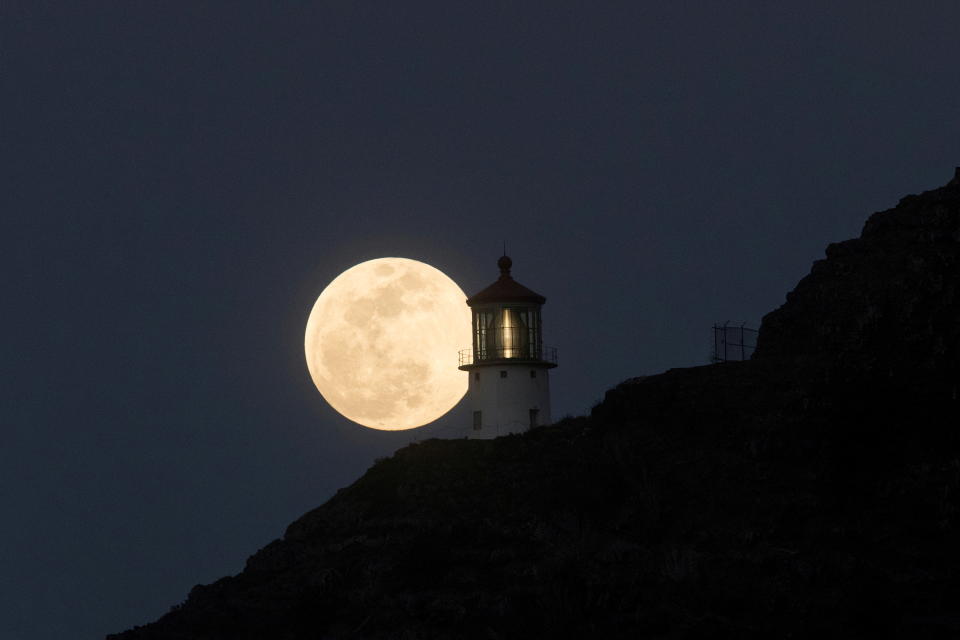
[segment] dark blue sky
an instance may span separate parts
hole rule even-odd
[[[549,297],[544,313],[546,342],[558,346],[561,366],[553,372],[554,416],[583,413],[622,378],[707,362],[715,320],[760,322],[832,242],[857,235],[869,212],[893,206],[902,195],[943,185],[960,162],[960,3],[887,2],[437,3],[51,2],[7,0],[0,5],[0,122],[3,362],[0,428],[0,638],[6,640],[96,637],[156,618],[195,584],[240,571],[246,557],[408,439],[431,433],[385,434],[353,425],[327,407],[309,380],[302,354],[302,330],[314,299],[330,279],[359,261],[382,256],[414,257],[442,269],[471,294],[494,280],[501,241],[506,238],[518,281]]]

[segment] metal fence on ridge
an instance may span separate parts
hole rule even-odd
[[[713,325],[714,343],[713,355],[711,359],[713,363],[747,360],[752,356],[756,346],[758,330],[748,327],[743,323],[732,326],[729,321],[722,324]]]

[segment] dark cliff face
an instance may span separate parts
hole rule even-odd
[[[160,620],[112,638],[134,639],[499,638],[528,637],[775,638],[798,637],[956,637],[960,632],[960,445],[957,397],[960,176],[944,188],[904,199],[897,208],[871,216],[860,239],[834,245],[779,309],[764,318],[758,351],[753,361],[691,368],[626,382],[611,390],[590,416],[491,441],[429,441],[402,449],[323,505],[290,525],[284,537],[251,556],[243,573],[192,590],[187,600]]]
[[[755,358],[784,361],[793,358],[816,358],[829,365],[860,375],[939,375],[944,368],[955,374],[960,361],[960,252],[960,167],[955,178],[944,187],[916,196],[905,196],[895,208],[874,214],[867,220],[860,237],[827,246],[826,259],[815,262],[810,274],[788,295],[786,304],[764,317]]]

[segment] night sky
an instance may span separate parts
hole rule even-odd
[[[302,356],[303,327],[316,296],[340,271],[382,255],[414,258],[443,270],[470,295],[492,282],[504,239],[518,281],[544,295],[545,344],[558,347],[560,367],[551,373],[554,417],[587,412],[608,388],[628,377],[708,363],[714,321],[759,323],[822,255],[827,243],[858,235],[867,216],[906,195],[943,185],[960,162],[960,3],[887,2],[439,3],[49,2],[6,0],[0,4],[0,122],[3,362],[0,430],[0,639],[31,640],[96,637],[154,619],[184,599],[191,586],[241,571],[246,557],[282,533],[287,524],[360,476],[375,459],[465,416],[457,409],[436,426],[398,434],[367,430],[337,415],[313,388]]]

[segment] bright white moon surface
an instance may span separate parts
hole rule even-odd
[[[384,430],[410,429],[435,421],[455,406],[465,394],[468,386],[467,373],[458,369],[458,350],[469,347],[471,339],[471,316],[464,293],[454,281],[436,268],[417,260],[389,257],[363,262],[343,272],[324,289],[314,305],[306,326],[304,347],[309,372],[317,388],[330,405],[345,417],[364,426]]]

